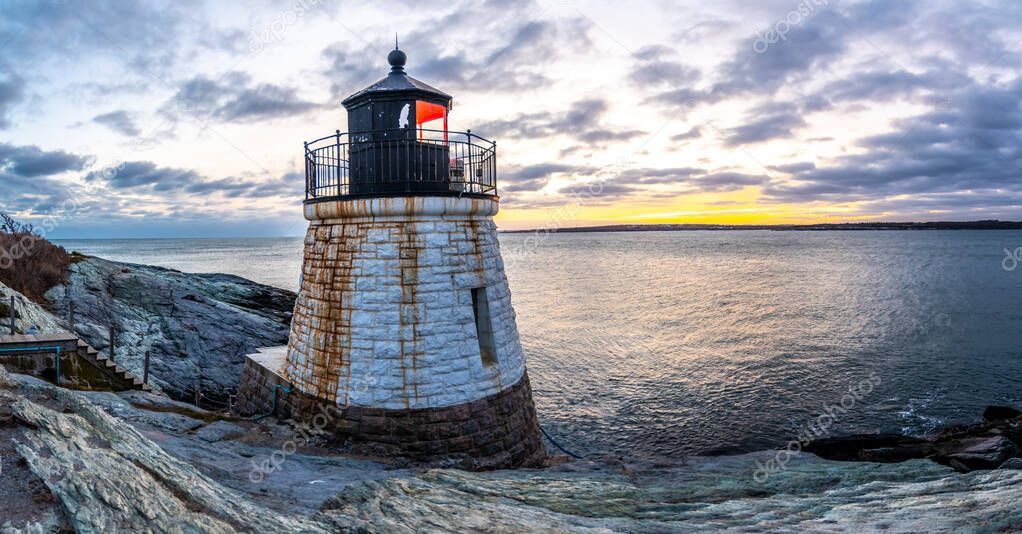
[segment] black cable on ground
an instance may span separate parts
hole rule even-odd
[[[538,425],[542,433],[553,445],[566,454],[576,459],[583,459],[582,457],[567,450],[554,440],[545,430],[541,425]]]

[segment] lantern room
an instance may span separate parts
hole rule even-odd
[[[424,195],[496,197],[496,144],[469,131],[457,132],[448,130],[448,118],[454,97],[405,74],[405,51],[395,48],[387,57],[391,68],[388,76],[344,99],[342,103],[348,114],[348,133],[337,130],[335,134],[305,144],[306,179],[306,203],[355,197]]]
[[[448,113],[452,106],[453,97],[407,75],[403,69],[408,56],[396,47],[387,57],[392,69],[387,77],[348,97],[342,103],[348,113],[349,135],[360,140],[372,140],[416,137],[424,139],[424,124],[442,120],[442,132],[446,138]]]

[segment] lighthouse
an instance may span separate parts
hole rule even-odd
[[[306,190],[303,213],[308,222],[300,287],[287,346],[274,357],[251,358],[246,369],[240,393],[248,396],[249,411],[258,411],[256,404],[297,419],[315,417],[342,439],[420,460],[460,458],[476,469],[536,466],[546,459],[493,218],[498,211],[496,144],[473,132],[449,132],[447,121],[453,97],[405,74],[406,54],[395,47],[388,57],[389,75],[343,100],[349,128],[305,144]]]

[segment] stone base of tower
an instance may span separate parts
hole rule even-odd
[[[243,416],[270,415],[300,421],[316,432],[331,435],[338,444],[350,445],[350,452],[377,456],[405,457],[416,461],[460,460],[460,467],[478,470],[541,466],[546,459],[527,373],[515,384],[495,394],[467,403],[443,407],[412,409],[386,409],[338,405],[303,393],[284,378],[285,347],[264,350],[247,358],[238,393],[236,413]]]

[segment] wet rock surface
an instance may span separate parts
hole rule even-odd
[[[294,293],[224,274],[189,274],[158,267],[121,263],[88,257],[71,265],[69,286],[56,286],[46,294],[54,314],[65,325],[73,315],[74,331],[92,346],[105,353],[109,350],[109,326],[114,325],[117,363],[142,377],[145,354],[150,353],[150,382],[177,398],[194,399],[197,388],[204,402],[227,404],[227,392],[237,387],[245,355],[260,347],[286,343],[295,297]]]
[[[817,440],[804,447],[804,450],[828,459],[846,461],[899,462],[914,459],[929,459],[963,472],[981,469],[995,469],[1011,459],[1022,457],[1022,413],[1010,407],[988,407],[983,414],[984,422],[971,425],[962,425],[950,427],[926,438],[920,438],[889,434],[862,435],[844,436]]]
[[[478,473],[447,469],[407,469],[369,460],[331,455],[312,440],[292,449],[296,428],[270,418],[258,423],[183,406],[153,393],[74,393],[14,374],[4,387],[0,383],[0,405],[11,414],[0,422],[0,459],[14,453],[24,467],[16,479],[5,479],[19,492],[34,487],[41,500],[22,502],[19,516],[6,515],[7,529],[24,528],[30,517],[35,531],[247,532],[421,532],[425,531],[534,532],[831,532],[835,531],[956,532],[982,526],[990,531],[1011,531],[1022,527],[1022,471],[1008,468],[962,474],[928,460],[885,463],[827,461],[808,454],[797,455],[781,470],[760,481],[753,480],[757,463],[775,455],[774,451],[655,464],[631,463],[609,458],[569,462],[550,468]],[[256,482],[250,478],[254,465],[284,450],[280,464]],[[200,426],[180,425],[171,415],[192,419]]]
[[[988,406],[983,413],[983,419],[990,422],[1013,419],[1022,416],[1022,412],[1012,407],[1000,406]]]

